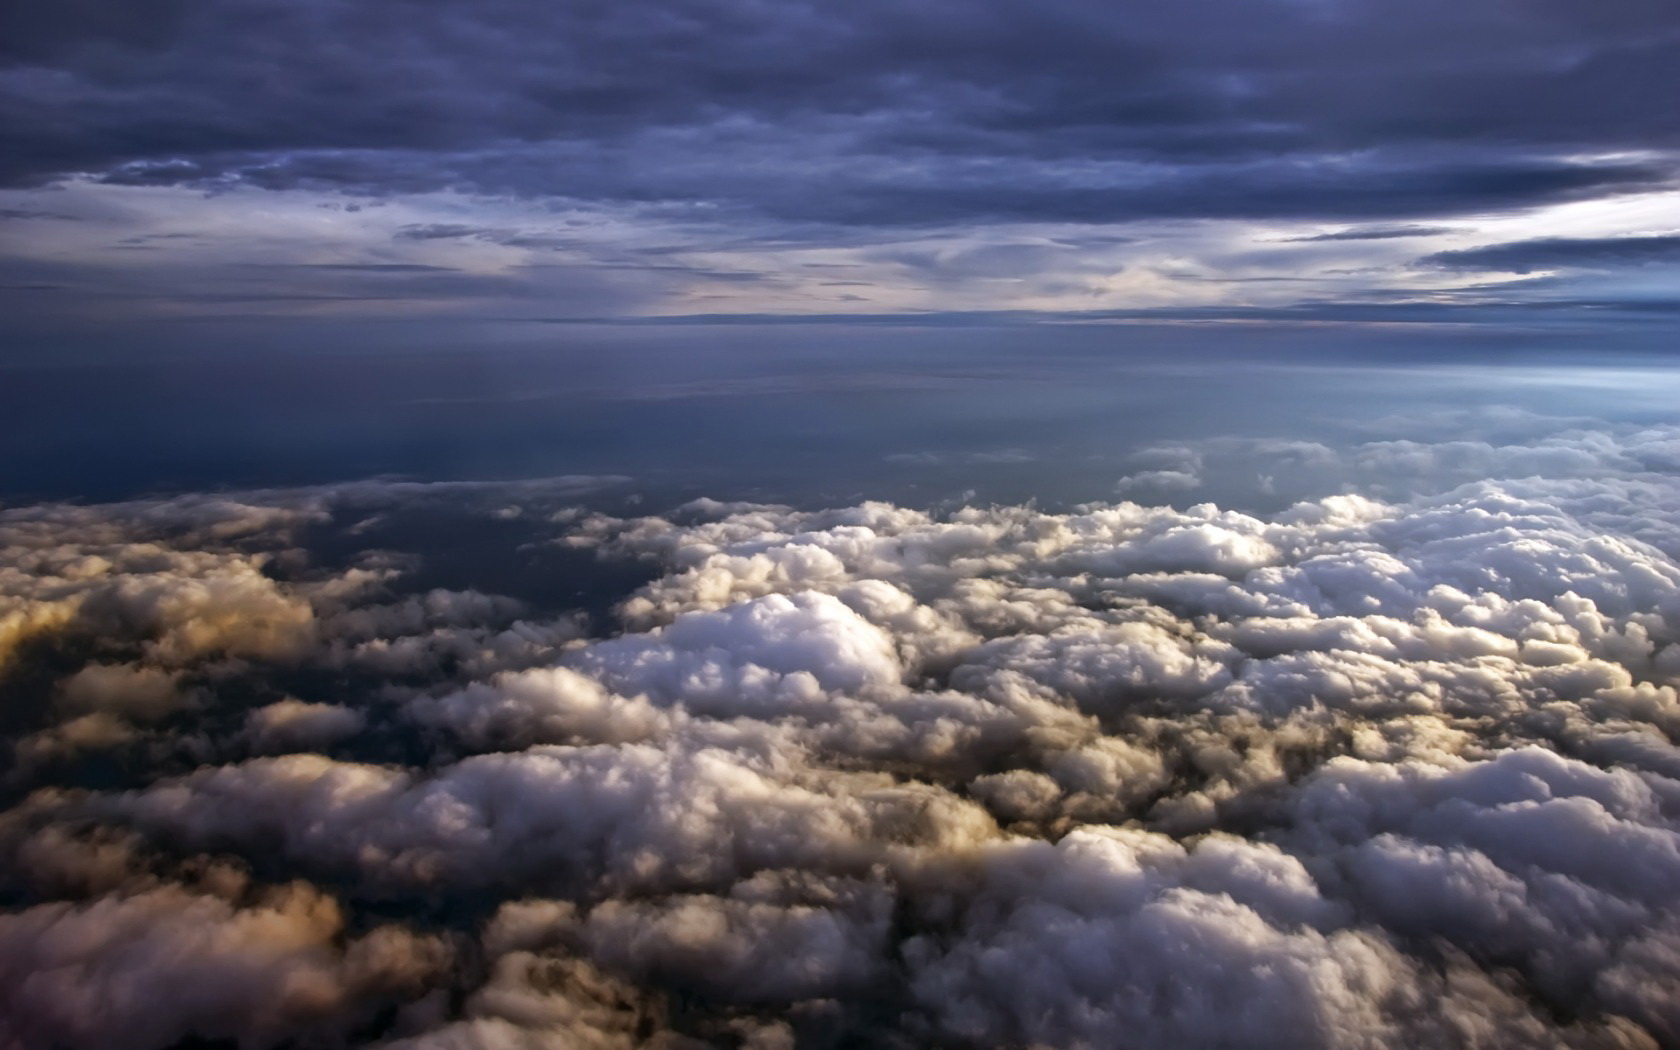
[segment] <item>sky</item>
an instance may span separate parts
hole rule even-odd
[[[1680,49],[1676,0],[969,0],[61,0],[0,7],[0,1050],[1680,1050]]]
[[[1099,321],[1341,325],[1356,333],[1401,322],[1566,332],[1583,349],[1659,349],[1673,330],[1680,265],[1680,23],[1667,0],[1420,0],[1197,0],[1180,4],[867,2],[842,4],[708,0],[548,3],[531,0],[219,0],[132,5],[82,0],[8,6],[0,32],[0,280],[12,358],[108,357],[195,347],[418,347],[566,341],[551,325],[897,319],[920,325]]]

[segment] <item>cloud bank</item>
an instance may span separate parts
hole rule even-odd
[[[1273,1046],[1658,1047],[1680,1044],[1680,702],[1680,566],[1667,431],[1570,430],[1522,447],[1446,441],[1249,450],[1406,477],[1427,460],[1444,484],[1319,495],[1270,514],[1134,503],[922,509],[881,503],[824,509],[698,501],[645,517],[602,512],[575,480],[548,486],[361,486],[0,511],[5,644],[0,663],[12,771],[1,786],[0,1045],[146,1049],[199,1039],[290,1045],[424,1048],[994,1046]],[[520,549],[562,560],[523,596],[430,585],[403,528],[444,511],[525,531]],[[1217,443],[1140,452],[1127,487],[1163,486],[1148,470],[1197,477],[1231,450]],[[609,612],[554,596],[605,588],[617,595]]]

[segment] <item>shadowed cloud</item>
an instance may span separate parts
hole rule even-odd
[[[1547,238],[1439,252],[1424,258],[1422,262],[1448,269],[1496,270],[1526,274],[1536,270],[1610,268],[1680,262],[1680,235],[1598,238]]]

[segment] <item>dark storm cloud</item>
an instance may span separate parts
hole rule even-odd
[[[17,186],[80,171],[131,184],[336,186],[377,195],[449,187],[496,193],[674,203],[721,202],[779,217],[864,225],[993,218],[1087,222],[1154,214],[1389,218],[1518,205],[1660,185],[1674,170],[1665,159],[1594,167],[1557,158],[1680,147],[1680,116],[1655,101],[1680,94],[1680,43],[1669,6],[1644,0],[1542,5],[1243,2],[1215,0],[1137,11],[1084,2],[1037,8],[948,2],[762,5],[743,0],[552,4],[521,0],[457,3],[220,0],[149,8],[145,19],[116,2],[9,6],[0,34],[6,64],[0,119],[8,129],[3,176]]]
[[[1578,268],[1593,269],[1680,262],[1680,235],[1591,238],[1545,238],[1440,252],[1424,257],[1423,262],[1448,269],[1487,270],[1527,273],[1537,270]]]

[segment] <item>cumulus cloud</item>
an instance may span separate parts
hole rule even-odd
[[[51,903],[0,917],[0,1040],[11,1046],[65,1045],[134,1048],[165,1046],[191,1035],[271,1044],[286,1036],[308,1036],[315,1027],[340,1031],[380,999],[412,995],[446,964],[445,945],[387,925],[345,941],[343,913],[332,899],[301,883],[266,891],[247,907],[170,885],[128,896],[108,896],[86,904]]]
[[[11,1042],[145,1049],[192,1037],[427,1047],[929,1045],[1095,1047],[1126,1031],[1149,1045],[1657,1047],[1680,1040],[1672,990],[1680,971],[1680,751],[1680,580],[1666,430],[1570,431],[1518,445],[1395,439],[1346,449],[1294,442],[1255,445],[1278,466],[1397,479],[1264,512],[1135,503],[918,509],[879,502],[826,510],[701,500],[639,519],[556,505],[537,490],[485,490],[466,510],[574,567],[630,566],[609,621],[559,603],[419,582],[421,558],[367,543],[428,498],[425,492],[254,493],[208,511],[201,501],[8,510],[9,674],[22,683],[8,732],[26,766],[0,814],[0,962]],[[1147,451],[1136,470],[1222,470],[1233,450],[1216,442]]]
[[[255,749],[263,751],[320,748],[356,734],[366,727],[366,715],[359,711],[330,704],[310,703],[289,698],[251,710],[246,719],[246,733]]]
[[[59,706],[67,711],[92,713],[102,711],[125,716],[138,720],[150,720],[178,710],[186,702],[177,689],[179,675],[154,667],[94,663],[85,667],[61,682]]]

